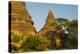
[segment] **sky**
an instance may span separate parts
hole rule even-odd
[[[34,23],[34,25],[37,31],[38,31],[44,26],[45,22],[46,19],[49,11],[49,9],[51,9],[56,19],[57,18],[62,17],[68,19],[69,20],[78,19],[78,6],[76,5],[70,5],[66,4],[68,5],[64,4],[59,4],[45,3],[35,3],[27,2],[26,4],[26,8],[28,11],[30,15],[31,16]]]

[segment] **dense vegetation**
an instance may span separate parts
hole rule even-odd
[[[48,50],[63,49],[77,49],[78,48],[77,44],[78,46],[78,22],[79,21],[75,20],[70,21],[64,18],[59,18],[55,20],[57,21],[57,23],[56,27],[56,31],[53,33],[48,33],[48,36],[45,37],[45,36],[36,35],[36,36],[29,35],[25,36],[20,36],[16,34],[12,33],[11,34],[12,44],[11,42],[12,46],[12,51],[15,52],[20,52],[35,51],[43,51]]]

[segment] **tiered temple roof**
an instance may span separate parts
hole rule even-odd
[[[25,35],[30,34],[31,35],[35,35],[36,31],[34,27],[34,24],[29,13],[28,14],[28,10],[26,8],[25,2],[21,1],[20,2],[18,1],[12,1],[8,4],[10,4],[9,10],[10,8],[9,12],[10,10],[9,14],[10,18],[9,17],[11,24],[11,32],[13,32],[20,35]]]

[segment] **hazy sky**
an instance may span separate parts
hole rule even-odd
[[[52,9],[53,13],[56,18],[62,17],[66,18],[70,20],[77,19],[78,18],[77,14],[78,16],[78,9],[77,5],[69,5],[61,4],[57,4],[43,3],[33,3],[27,2],[26,5],[26,9],[27,7],[28,11],[30,14],[34,23],[34,25],[38,32],[42,27],[43,27],[48,14],[49,9]]]

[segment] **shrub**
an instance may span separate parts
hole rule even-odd
[[[38,51],[47,49],[50,44],[50,39],[49,41],[46,37],[36,36],[29,36],[26,40],[22,46],[22,48],[26,51],[28,51],[28,49],[34,51]]]

